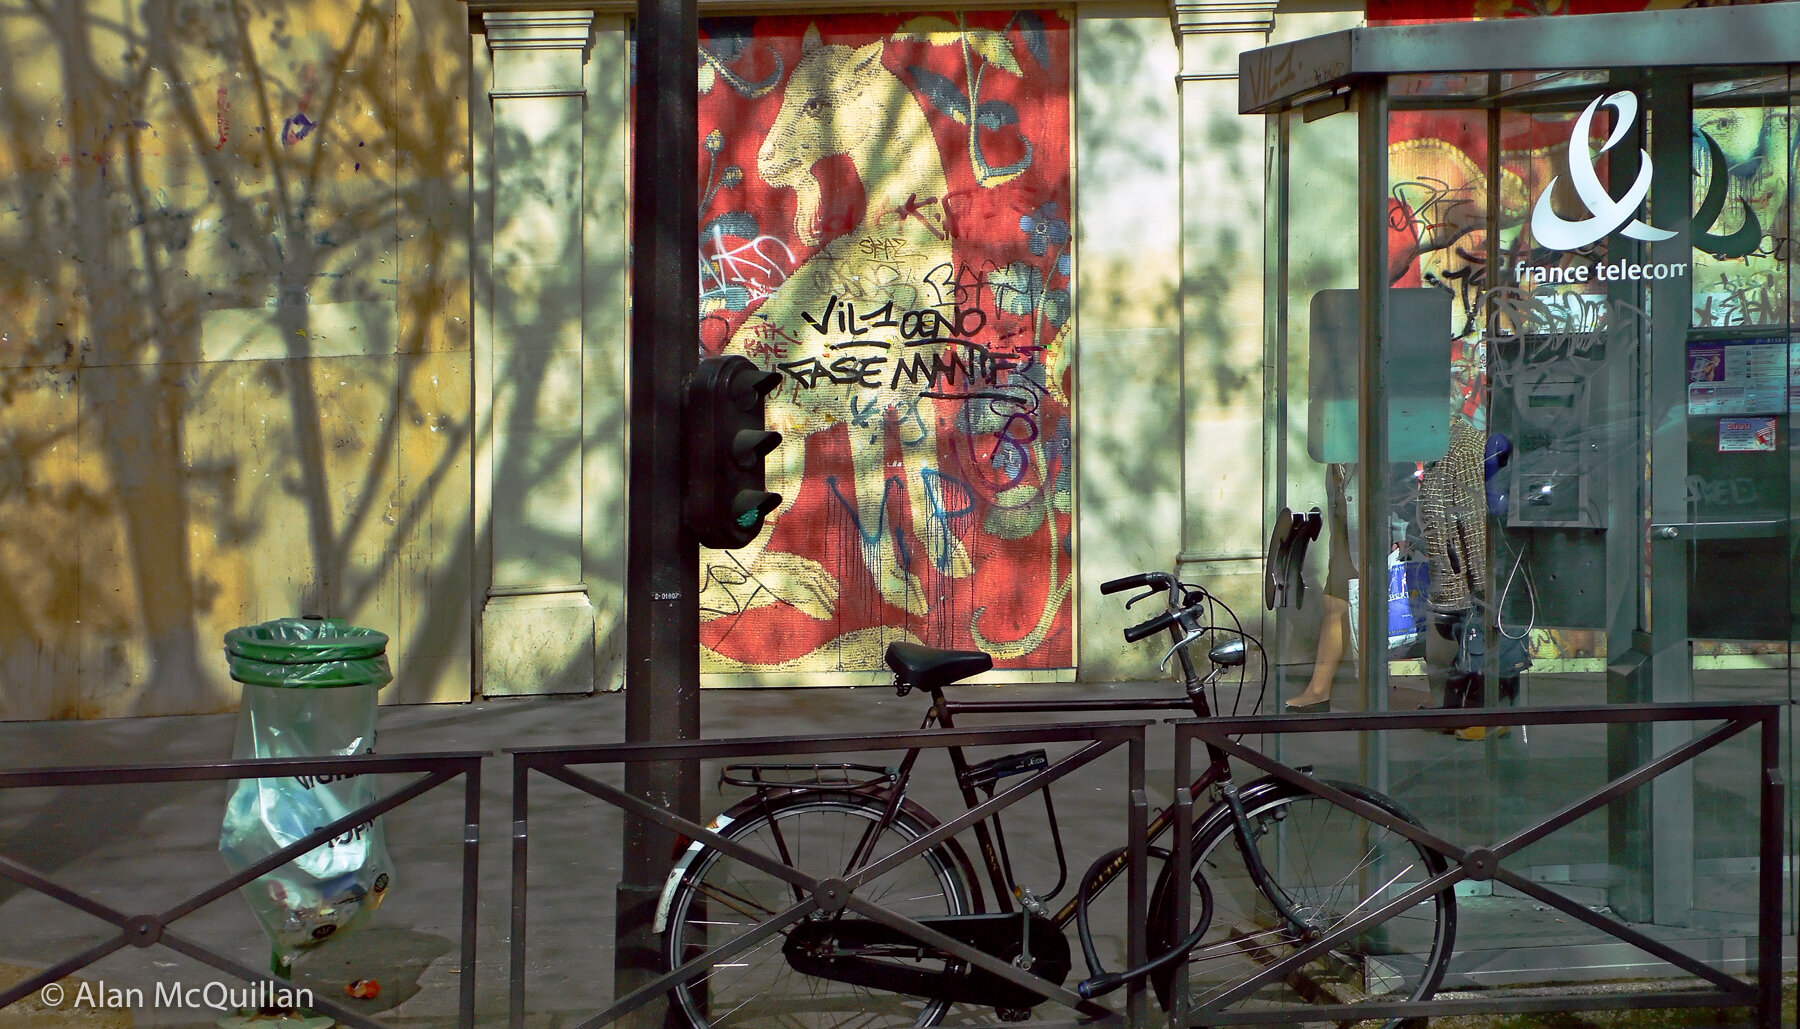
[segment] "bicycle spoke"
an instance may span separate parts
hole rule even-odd
[[[758,904],[746,898],[742,898],[710,884],[697,884],[695,889],[708,899],[724,902],[731,909],[750,918],[755,922],[774,916],[776,908]],[[723,925],[728,923],[712,921],[707,924]]]
[[[1207,935],[1191,952],[1186,966],[1192,1002],[1199,1007],[1231,994],[1233,1009],[1354,1003],[1379,997],[1428,995],[1442,975],[1454,929],[1454,899],[1440,894],[1339,944],[1242,997],[1241,984],[1287,959],[1310,940],[1391,901],[1404,882],[1427,877],[1443,860],[1401,836],[1295,787],[1270,785],[1245,802],[1251,839],[1269,880],[1269,895],[1260,891],[1243,860],[1234,824],[1227,815],[1201,821],[1209,828],[1195,841],[1196,876],[1179,880],[1197,892],[1190,904],[1196,925],[1209,918]],[[1380,807],[1391,806],[1384,798],[1351,784],[1332,784]],[[1175,934],[1171,916],[1165,916],[1158,939],[1164,947],[1185,936]],[[1169,1004],[1172,975],[1157,980],[1158,998]],[[1285,911],[1300,919],[1305,930],[1289,924]]]
[[[795,972],[785,952],[791,929],[674,992],[677,1010],[695,1029],[761,1029],[767,1027],[851,1029],[858,1026],[931,1025],[941,1018],[948,1005]],[[765,853],[810,875],[827,877],[842,874],[859,850],[893,852],[925,832],[904,819],[883,820],[884,808],[868,798],[802,797],[769,805],[732,821],[726,836],[742,846]],[[713,850],[699,853],[672,903],[664,942],[665,962],[691,956],[785,906],[774,902],[790,894],[791,886]],[[936,848],[901,864],[860,894],[885,907],[917,918],[965,911],[965,891],[953,867]],[[880,945],[859,949],[858,956],[927,970],[946,968],[945,961],[914,945]]]
[[[1245,942],[1256,939],[1262,939],[1270,941],[1288,942],[1286,930],[1270,930],[1255,937],[1237,937],[1214,944],[1199,946],[1190,952],[1190,960],[1205,960],[1212,957],[1221,956],[1226,952],[1242,950]]]
[[[752,974],[757,962],[756,954],[768,944],[764,944],[750,950],[739,956],[743,960],[714,966],[705,978],[709,980],[717,979],[721,981],[709,983],[711,985],[721,987],[730,987],[742,982],[748,975]],[[737,976],[728,980],[717,973],[730,968],[741,969]]]

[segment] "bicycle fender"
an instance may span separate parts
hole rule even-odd
[[[693,863],[707,847],[702,841],[695,840],[688,845],[671,869],[660,895],[653,921],[653,932],[657,934],[664,932],[676,889]],[[771,790],[764,796],[748,796],[713,818],[705,828],[719,834],[739,818],[764,809],[771,804],[801,791],[793,790]]]
[[[659,897],[653,922],[653,933],[660,935],[664,931],[676,888],[693,862],[706,847],[702,842],[696,840],[689,845],[680,856],[671,870]],[[717,833],[729,826],[734,819],[732,813],[737,806],[711,820],[706,827],[709,831]]]
[[[1267,776],[1250,781],[1239,790],[1239,799],[1246,809],[1255,804],[1261,802],[1266,795],[1279,792],[1288,786],[1283,781],[1272,776]],[[1216,823],[1231,820],[1230,811],[1222,805],[1215,805],[1202,813],[1202,819],[1193,823],[1193,838],[1197,840]]]

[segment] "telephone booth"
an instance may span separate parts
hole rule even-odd
[[[1794,237],[1800,170],[1800,5],[1781,5],[1361,28],[1269,47],[1242,56],[1241,112],[1265,116],[1270,159],[1266,264],[1267,504],[1279,536],[1316,509],[1318,529],[1297,578],[1269,588],[1276,691],[1282,700],[1319,696],[1318,664],[1336,711],[1466,706],[1470,722],[1454,735],[1419,730],[1281,737],[1285,758],[1386,789],[1426,824],[1474,840],[1505,840],[1587,790],[1693,737],[1695,724],[1494,727],[1481,724],[1483,708],[1750,700],[1785,704],[1780,747],[1786,780],[1783,900],[1789,968],[1793,953],[1795,618],[1800,299]],[[1755,733],[1675,768],[1520,852],[1509,868],[1686,953],[1742,969],[1755,955],[1760,774]],[[1457,956],[1444,988],[1657,975],[1658,959],[1486,881],[1460,885]]]

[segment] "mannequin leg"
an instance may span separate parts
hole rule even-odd
[[[1331,699],[1335,674],[1345,652],[1349,609],[1348,600],[1327,594],[1324,598],[1324,614],[1316,654],[1314,670],[1307,686],[1301,693],[1289,699],[1287,707],[1296,708],[1327,702]]]

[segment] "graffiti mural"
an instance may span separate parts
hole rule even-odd
[[[768,403],[768,422],[785,440],[769,462],[769,488],[786,498],[758,539],[743,550],[702,552],[702,636],[707,670],[872,671],[891,639],[986,649],[1011,668],[1071,666],[1070,320],[1072,275],[1069,22],[1059,11],[704,19],[700,53],[702,348],[705,354],[736,353],[783,377]]]
[[[1694,326],[1712,328],[1786,325],[1789,320],[1789,253],[1791,234],[1792,111],[1785,103],[1759,105],[1728,101],[1720,105],[1696,106],[1692,153],[1695,171]]]

